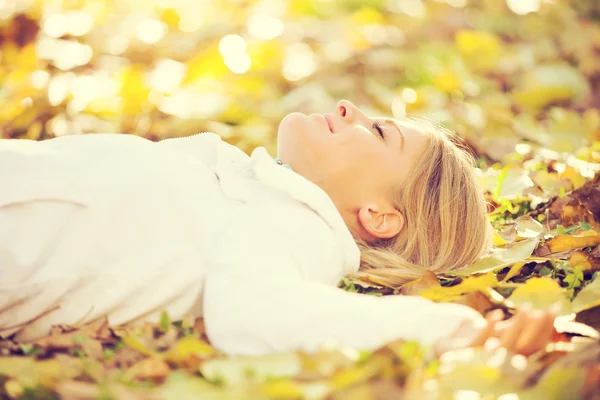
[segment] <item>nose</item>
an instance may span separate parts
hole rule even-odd
[[[342,117],[345,123],[350,123],[357,119],[363,120],[367,118],[353,103],[348,100],[343,99],[339,101],[336,106],[336,111],[338,115]]]

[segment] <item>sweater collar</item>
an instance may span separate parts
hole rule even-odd
[[[344,274],[349,274],[357,272],[360,261],[360,252],[353,237],[336,207],[326,192],[317,185],[291,170],[291,168],[282,168],[268,153],[264,147],[258,147],[252,153],[250,160],[250,167],[254,174],[256,179],[269,186],[283,191],[296,200],[306,205],[321,217],[327,223],[343,246],[344,260]]]

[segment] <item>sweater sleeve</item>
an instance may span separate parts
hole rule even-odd
[[[292,231],[274,223],[274,218],[258,221],[246,220],[237,221],[228,232],[221,248],[216,249],[214,261],[205,283],[203,307],[208,336],[215,347],[228,354],[258,354],[299,349],[310,352],[317,351],[323,344],[330,343],[364,349],[373,349],[397,338],[416,341],[428,345],[453,332],[462,321],[482,318],[476,311],[458,304],[437,304],[423,298],[407,296],[390,296],[378,297],[346,292],[319,278],[332,273],[323,273],[322,269],[341,268],[330,263],[305,263],[298,255],[307,252],[317,253],[336,244],[326,230],[314,232],[308,240],[320,243],[318,248],[298,248],[305,245],[298,240],[299,228]]]

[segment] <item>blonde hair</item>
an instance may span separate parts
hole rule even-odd
[[[430,139],[423,155],[416,164],[401,187],[395,189],[396,207],[405,216],[405,225],[397,236],[369,244],[357,238],[357,243],[361,251],[361,267],[358,275],[388,287],[396,287],[422,276],[425,269],[437,274],[447,271],[461,268],[475,261],[490,249],[493,230],[487,218],[486,201],[474,175],[474,160],[459,139],[445,128],[429,121],[410,117],[407,122],[428,135]]]

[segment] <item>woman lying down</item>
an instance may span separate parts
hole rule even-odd
[[[208,336],[214,346],[228,354],[256,354],[297,349],[313,352],[328,341],[370,350],[394,339],[414,340],[443,349],[447,343],[463,346],[478,345],[495,336],[501,345],[528,355],[545,346],[552,332],[553,316],[548,313],[521,312],[505,322],[495,316],[484,320],[475,310],[456,304],[436,304],[420,297],[398,296],[375,297],[346,292],[336,287],[341,277],[362,270],[388,283],[399,284],[417,278],[426,270],[438,273],[469,265],[489,249],[491,233],[484,200],[474,178],[471,158],[443,131],[414,120],[373,119],[366,116],[349,101],[340,101],[333,112],[321,115],[288,114],[280,123],[278,135],[278,159],[272,159],[263,147],[256,148],[250,157],[211,133],[154,142],[130,135],[90,134],[40,141],[0,139],[0,336],[25,342],[47,335],[54,324],[82,325],[106,316],[112,326],[141,321],[157,322],[163,309],[175,320],[186,315],[204,316]]]

